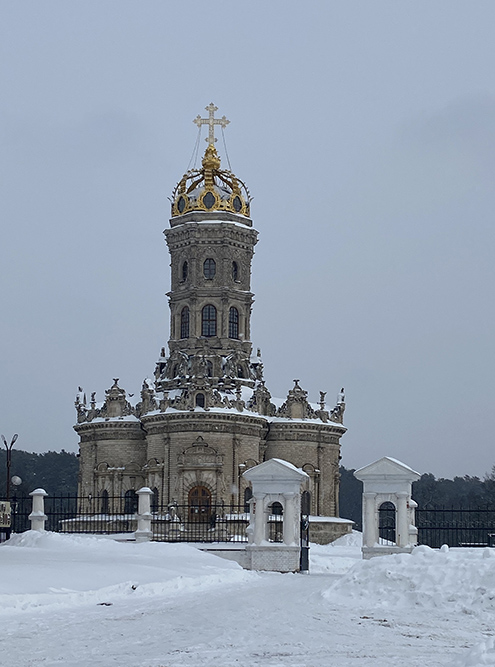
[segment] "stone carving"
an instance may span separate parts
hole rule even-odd
[[[118,378],[114,378],[114,383],[111,388],[105,391],[106,400],[100,408],[96,408],[95,395],[95,391],[91,395],[91,399],[90,410],[86,405],[86,395],[81,395],[82,389],[77,393],[75,403],[77,414],[78,423],[89,422],[96,418],[115,419],[115,418],[124,417],[136,414],[136,410],[126,399],[126,392],[118,386]]]
[[[157,403],[154,386],[151,380],[145,379],[143,382],[141,393],[141,402],[137,404],[136,409],[136,414],[139,416],[146,414],[153,411],[157,409]]]

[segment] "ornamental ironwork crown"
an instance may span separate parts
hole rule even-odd
[[[231,172],[220,168],[221,162],[215,147],[214,126],[219,124],[223,129],[229,122],[224,115],[221,119],[214,118],[214,112],[218,109],[212,103],[205,108],[209,113],[209,118],[204,119],[199,116],[192,121],[200,127],[204,124],[209,125],[208,144],[202,160],[202,168],[187,171],[176,186],[172,194],[172,217],[180,216],[192,211],[225,211],[246,217],[250,217],[250,204],[251,198],[246,185]]]

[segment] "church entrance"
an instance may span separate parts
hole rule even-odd
[[[188,497],[189,519],[192,521],[208,521],[210,517],[211,503],[211,493],[205,486],[195,486],[189,492]]]

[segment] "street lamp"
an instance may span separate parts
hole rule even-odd
[[[6,491],[6,501],[8,502],[10,499],[10,475],[11,461],[12,449],[18,437],[18,434],[14,434],[14,435],[9,446],[6,439],[4,435],[0,435],[6,448],[7,453],[6,464],[7,468]]]

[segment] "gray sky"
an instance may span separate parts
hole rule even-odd
[[[491,1],[324,1],[176,2],[144,0],[1,1],[0,6],[0,126],[1,266],[0,430],[8,437],[19,432],[18,447],[29,451],[76,450],[74,397],[78,384],[101,400],[116,376],[127,391],[138,395],[143,378],[152,374],[159,349],[168,339],[169,256],[161,234],[169,219],[169,194],[187,167],[197,135],[192,120],[212,100],[231,121],[225,133],[233,171],[246,182],[253,196],[252,217],[261,235],[253,265],[253,343],[263,349],[267,384],[274,396],[285,396],[296,377],[315,402],[321,388],[333,404],[341,385],[347,389],[346,434],[342,441],[343,465],[356,468],[389,454],[420,470],[440,476],[483,475],[495,464],[493,441],[495,388],[493,288],[494,284],[495,48],[495,3]],[[226,166],[222,141],[217,146]]]

